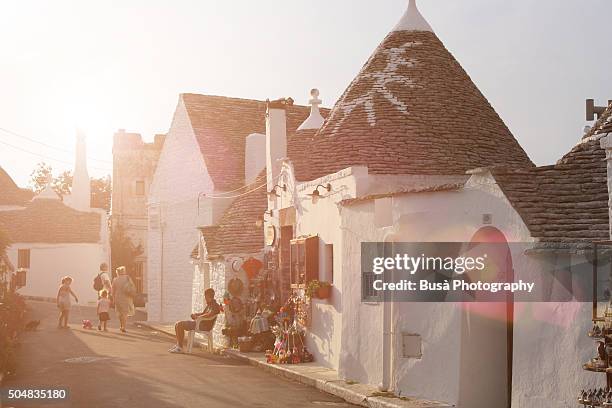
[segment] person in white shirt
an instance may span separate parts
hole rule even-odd
[[[99,290],[98,296],[100,299],[102,291],[106,291],[109,295],[111,293],[112,283],[111,279],[108,273],[108,264],[106,263],[101,263],[100,266],[100,270],[99,275],[102,281],[103,286],[101,290]]]
[[[111,304],[110,300],[108,298],[108,291],[102,291],[101,296],[97,304],[97,312],[99,319],[98,330],[102,330],[107,331],[107,323],[110,319],[109,313]]]

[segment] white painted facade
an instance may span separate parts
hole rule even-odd
[[[388,381],[389,388],[402,394],[445,401],[460,406],[478,407],[479,402],[486,400],[487,388],[480,388],[478,400],[470,400],[469,388],[478,385],[478,375],[483,372],[495,374],[500,371],[487,365],[487,356],[484,350],[491,338],[466,324],[466,310],[456,304],[398,303],[394,305],[361,302],[361,281],[357,279],[347,279],[343,288],[347,298],[343,305],[344,319],[343,331],[357,338],[368,339],[368,344],[345,344],[341,371],[344,376],[373,384],[384,384]],[[492,214],[493,226],[503,232],[509,242],[533,242],[526,227],[489,174],[475,174],[461,191],[411,194],[387,199],[392,201],[393,224],[386,228],[376,228],[375,200],[365,202],[342,208],[346,264],[345,269],[357,275],[361,267],[358,253],[359,243],[364,241],[437,242],[467,242],[482,225],[482,214]],[[566,303],[515,304],[512,406],[531,406],[556,407],[573,402],[577,380],[584,387],[594,386],[598,380],[582,370],[582,364],[593,356],[593,342],[584,335],[590,328],[590,304]],[[401,357],[401,333],[421,334],[423,358],[407,359]],[[514,268],[524,280],[527,274],[539,271],[539,261],[531,256],[513,253]],[[390,329],[392,338],[389,352],[385,349],[383,334],[386,323]],[[385,357],[382,361],[373,357],[372,350]],[[377,338],[371,335],[375,330],[382,334]],[[481,368],[480,373],[470,368]]]
[[[230,201],[219,199],[207,199],[204,195],[215,195],[215,190],[212,180],[207,170],[184,104],[181,97],[170,128],[167,134],[156,169],[148,199],[148,281],[148,320],[153,321],[169,322],[185,318],[192,314],[194,270],[190,257],[191,251],[199,239],[198,226],[213,225],[220,217]]]
[[[99,241],[94,243],[85,243],[13,242],[7,251],[9,258],[14,265],[18,265],[18,255],[19,249],[28,249],[30,253],[30,265],[26,277],[26,286],[18,290],[23,295],[51,298],[55,298],[62,278],[68,275],[73,278],[72,288],[82,304],[94,304],[97,300],[97,292],[93,288],[93,280],[99,272],[100,263],[110,263],[110,256],[108,222],[108,214],[102,209],[90,208],[91,199],[90,180],[88,175],[85,136],[80,132],[77,138],[73,184],[71,189],[71,193],[65,197],[64,205],[82,212],[95,213],[99,215]],[[51,176],[49,182],[43,191],[31,200],[40,200],[41,206],[46,202],[60,201],[60,197],[54,192],[51,186]],[[25,209],[24,207],[4,206],[0,211]],[[53,227],[62,228],[61,224]]]
[[[62,244],[30,243],[14,243],[7,251],[9,258],[13,264],[17,265],[18,249],[30,249],[30,267],[27,273],[27,285],[18,291],[23,295],[50,298],[55,298],[62,278],[67,275],[73,277],[72,289],[79,299],[79,303],[85,305],[93,305],[97,300],[97,293],[93,288],[93,280],[99,272],[99,265],[103,262],[108,263],[109,257],[104,245],[100,243]]]
[[[479,407],[478,402],[497,398],[485,388],[478,388],[478,370],[493,369],[486,364],[506,364],[494,354],[486,358],[487,327],[477,325],[478,317],[453,303],[386,303],[361,301],[361,242],[397,241],[402,242],[467,242],[483,224],[483,214],[491,214],[495,226],[504,234],[509,242],[534,242],[526,226],[487,171],[473,174],[463,189],[457,191],[418,193],[365,201],[345,206],[338,203],[343,199],[367,196],[384,186],[399,185],[415,188],[456,183],[466,178],[459,176],[369,176],[365,167],[353,167],[311,182],[295,183],[291,163],[284,161],[279,180],[289,188],[272,205],[281,208],[295,206],[297,215],[296,236],[319,235],[322,253],[325,244],[333,244],[333,292],[331,300],[313,300],[311,324],[307,331],[307,345],[318,362],[338,370],[341,378],[380,386],[400,394],[443,401],[465,407]],[[577,382],[585,388],[598,384],[598,379],[582,370],[582,364],[593,356],[593,342],[584,335],[589,329],[590,304],[568,303],[515,304],[512,399],[514,406],[531,406],[556,407],[573,401]],[[523,279],[536,279],[540,261],[522,253],[513,254],[515,271],[521,271]],[[420,334],[423,356],[419,359],[402,358],[401,333]],[[317,185],[332,185],[331,193],[324,192],[315,205],[309,195]],[[325,265],[324,257],[320,257],[320,280],[329,280],[332,274]],[[502,373],[497,384],[502,388],[507,378]],[[573,255],[573,264],[582,262]],[[475,388],[481,393],[474,397]],[[269,223],[278,223],[274,217]]]

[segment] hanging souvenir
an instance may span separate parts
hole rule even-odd
[[[257,276],[259,272],[263,267],[263,263],[257,259],[252,257],[245,261],[242,265],[242,269],[246,272],[247,276],[249,279],[253,279]]]

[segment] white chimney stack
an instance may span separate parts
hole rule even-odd
[[[256,179],[259,174],[266,166],[266,134],[253,133],[247,136],[245,146],[245,184],[250,184]]]
[[[87,168],[86,147],[85,134],[81,131],[77,129],[77,138],[76,149],[75,166],[73,174],[71,193],[65,201],[67,205],[77,210],[82,211],[90,210],[91,206],[91,191],[90,180]]]
[[[319,106],[322,102],[319,98],[319,90],[315,88],[310,91],[310,93],[312,98],[308,101],[311,106],[310,116],[299,126],[297,130],[307,130],[312,129],[316,130],[320,128],[324,123],[324,119],[321,115],[319,110]]]
[[[280,169],[280,164],[279,160],[287,157],[287,142],[286,119],[286,107],[293,105],[293,100],[290,98],[271,101],[267,101],[266,124],[266,162],[268,191],[270,191],[276,184]]]

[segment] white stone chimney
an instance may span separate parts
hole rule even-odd
[[[77,134],[75,165],[72,183],[71,193],[65,201],[68,206],[80,211],[88,211],[91,207],[91,191],[90,180],[87,168],[86,147],[85,134],[78,129]]]
[[[297,130],[305,130],[318,129],[324,124],[324,119],[321,115],[319,110],[319,106],[322,102],[319,98],[319,90],[315,88],[310,91],[311,98],[308,103],[311,105],[311,109],[309,117],[299,126]]]
[[[253,133],[247,136],[245,144],[245,184],[250,184],[256,179],[258,175],[266,166],[266,134]]]
[[[266,158],[267,180],[267,187],[269,192],[277,183],[281,164],[279,160],[287,157],[287,142],[286,119],[286,110],[287,106],[291,106],[294,101],[290,98],[271,101],[267,101],[266,124]]]

